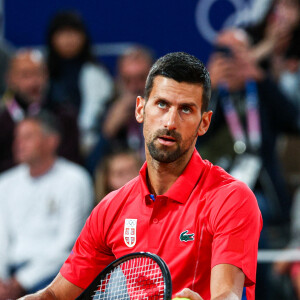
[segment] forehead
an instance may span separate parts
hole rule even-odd
[[[194,105],[201,107],[202,103],[203,90],[203,86],[201,84],[182,82],[178,82],[170,78],[165,77],[161,76],[157,76],[154,80],[152,89],[148,99],[165,99],[171,102],[190,103],[196,104]]]
[[[118,169],[125,166],[131,166],[136,164],[136,160],[135,160],[134,156],[133,156],[129,154],[121,154],[112,158],[110,162],[110,168],[113,169]]]
[[[121,62],[120,60],[119,68],[119,72],[122,74],[131,75],[129,74],[143,73],[148,74],[148,72],[151,66],[150,62],[144,58],[143,57],[135,58],[127,57],[129,58],[124,58]]]
[[[41,125],[37,122],[33,120],[24,120],[19,123],[16,128],[16,134],[29,133],[35,133],[42,132],[42,130]]]
[[[36,69],[41,69],[43,68],[43,64],[42,61],[33,59],[30,55],[24,55],[19,57],[18,57],[13,60],[11,66],[11,70],[16,72],[20,72],[21,70]]]

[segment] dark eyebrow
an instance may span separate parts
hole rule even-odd
[[[153,99],[154,97],[154,101],[163,101],[167,103],[170,103],[167,99],[159,97],[160,96],[154,96]]]
[[[159,101],[163,101],[167,103],[168,104],[172,103],[168,100],[164,98],[158,97],[160,96],[154,96],[154,98],[155,102]],[[197,105],[193,102],[185,102],[180,104],[181,107],[184,106],[197,107]]]
[[[179,105],[182,107],[183,106],[196,107],[198,106],[194,103],[188,102],[186,102]]]

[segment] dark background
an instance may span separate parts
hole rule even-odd
[[[108,66],[112,73],[114,73],[116,55],[120,54],[129,43],[140,43],[153,49],[156,57],[163,55],[168,52],[177,51],[186,51],[196,56],[206,62],[212,47],[211,42],[214,32],[220,29],[241,9],[246,6],[251,0],[140,0],[112,0],[106,1],[98,0],[2,0],[4,21],[3,37],[15,47],[28,46],[44,46],[47,27],[50,19],[58,10],[71,9],[78,11],[82,16],[90,33],[92,41],[95,46],[95,50],[100,59]]]

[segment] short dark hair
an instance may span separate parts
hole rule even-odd
[[[145,98],[147,101],[152,90],[155,77],[160,75],[164,77],[170,78],[178,82],[184,82],[189,83],[200,84],[203,88],[203,97],[202,110],[205,111],[208,109],[208,105],[211,95],[211,85],[209,73],[202,62],[194,56],[184,52],[176,52],[167,54],[156,61],[152,67],[149,73],[146,81],[145,92]]]
[[[29,120],[29,121],[33,121],[39,123],[41,127],[44,132],[50,134],[54,134],[60,137],[61,137],[62,133],[61,125],[59,121],[55,115],[50,112],[46,110],[42,110],[36,114],[31,115],[27,115],[24,119],[24,121]]]

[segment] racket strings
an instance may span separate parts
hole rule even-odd
[[[160,268],[156,262],[150,258],[146,257],[138,257],[124,262],[120,265],[112,270],[100,283],[93,299],[99,299],[140,300],[147,299],[156,300],[163,299],[165,286],[164,283],[163,275]]]

